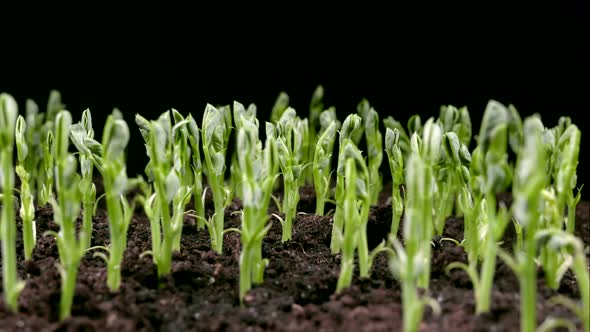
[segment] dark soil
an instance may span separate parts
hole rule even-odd
[[[240,306],[238,298],[238,261],[240,249],[239,236],[235,233],[226,233],[223,256],[210,251],[209,237],[207,231],[197,231],[192,220],[187,217],[183,231],[181,252],[175,255],[171,274],[159,288],[156,269],[149,257],[139,258],[140,253],[150,249],[149,222],[139,209],[129,227],[128,246],[122,271],[123,280],[120,292],[113,294],[106,288],[106,268],[102,261],[88,253],[81,264],[71,318],[58,322],[60,279],[56,266],[58,252],[54,238],[41,236],[47,229],[57,230],[50,207],[39,208],[36,214],[39,239],[32,262],[23,263],[21,234],[19,230],[19,269],[26,286],[20,297],[19,314],[11,313],[0,299],[0,331],[223,331],[401,331],[402,313],[400,286],[388,269],[387,257],[383,254],[378,256],[374,264],[371,279],[353,279],[353,286],[338,294],[334,294],[341,260],[329,252],[332,218],[313,215],[315,200],[311,187],[304,187],[301,195],[300,210],[309,214],[300,214],[295,222],[292,241],[282,244],[280,223],[276,221],[264,241],[263,256],[270,259],[263,284],[255,287],[246,297],[244,307]],[[429,295],[440,303],[443,315],[435,316],[427,308],[421,327],[423,331],[516,331],[519,325],[519,291],[517,278],[499,258],[490,314],[476,316],[473,292],[467,275],[459,270],[445,275],[445,266],[454,261],[467,261],[463,249],[447,241],[434,241],[432,260],[433,264]],[[537,306],[539,325],[547,316],[562,317],[572,320],[580,328],[580,321],[565,308],[548,304],[547,300],[558,293],[573,298],[580,298],[575,279],[568,271],[557,292],[547,288],[540,270],[538,283],[539,295]],[[382,205],[372,208],[368,229],[370,246],[375,246],[387,235],[391,220],[391,206],[385,203],[391,189],[387,187],[381,197]],[[587,246],[590,241],[590,203],[584,201],[578,205],[576,234],[582,238]],[[93,246],[108,243],[108,226],[104,211],[100,211],[94,222]],[[462,218],[449,218],[444,236],[460,240],[463,236]],[[226,212],[226,227],[239,227],[239,217],[230,213],[240,209],[240,202],[236,200]],[[508,243],[515,233],[508,229],[506,235]]]

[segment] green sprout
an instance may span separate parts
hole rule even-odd
[[[534,116],[526,119],[524,123],[524,144],[518,156],[512,193],[514,198],[513,209],[514,218],[525,234],[524,242],[515,248],[516,260],[500,249],[499,255],[512,267],[519,278],[521,293],[521,331],[526,332],[536,331],[536,298],[537,286],[536,275],[537,235],[539,224],[539,214],[542,188],[548,183],[548,177],[543,166],[546,162],[546,157],[541,140],[543,125],[538,117]]]
[[[239,167],[241,171],[241,181],[240,179],[243,206],[241,230],[237,230],[240,234],[242,248],[240,256],[240,301],[243,302],[244,297],[254,284],[263,283],[264,269],[268,263],[268,259],[262,259],[262,240],[272,225],[268,221],[267,211],[270,201],[275,180],[278,176],[279,163],[275,129],[272,124],[266,123],[266,129],[267,137],[264,150],[258,136],[258,121],[254,118],[245,118],[238,130],[238,149],[237,157]]]
[[[283,229],[282,240],[284,242],[292,239],[292,224],[297,212],[297,205],[299,201],[299,188],[301,184],[299,180],[303,173],[305,166],[304,161],[305,155],[301,147],[306,138],[304,137],[307,126],[307,119],[302,120],[298,118],[294,109],[288,108],[282,115],[276,124],[277,140],[276,142],[279,155],[279,162],[284,184],[284,193],[282,210],[285,214],[285,218],[282,222]]]
[[[272,109],[270,119],[271,123],[276,124],[283,115],[284,112],[288,109],[289,105],[290,99],[287,93],[281,91],[275,102]]]
[[[133,205],[129,204],[125,195],[128,185],[125,160],[125,150],[129,141],[130,134],[128,126],[119,111],[115,110],[107,119],[103,132],[102,144],[90,137],[88,112],[85,120],[71,127],[70,136],[79,153],[84,157],[82,167],[83,177],[91,166],[85,160],[91,161],[103,177],[109,222],[110,240],[109,248],[98,246],[91,248],[104,250],[109,253],[109,257],[100,252],[96,252],[95,255],[104,259],[107,265],[107,284],[110,290],[114,292],[119,290],[121,281],[121,266],[125,249],[127,245],[127,231],[134,209]],[[90,243],[90,237],[81,236],[82,247]],[[85,208],[91,209],[92,197],[84,197],[83,201],[89,205]],[[91,232],[91,226],[83,224],[82,233]],[[84,177],[80,188],[86,188],[84,182]],[[84,221],[91,222],[91,214],[89,219]]]
[[[441,155],[442,128],[431,117],[423,126],[421,137],[416,131],[411,138],[411,150],[410,159],[413,154],[415,168],[412,174],[420,178],[420,182],[416,184],[416,188],[420,188],[420,196],[416,196],[414,204],[421,207],[420,211],[423,225],[420,229],[421,244],[425,247],[421,249],[424,256],[428,263],[425,266],[426,271],[420,275],[418,282],[418,286],[428,289],[430,271],[431,241],[434,235],[435,226],[441,227],[435,224],[436,217],[435,210],[435,199],[436,191],[440,190],[437,186],[435,176],[436,172],[435,168]],[[408,192],[407,205],[411,197]],[[406,181],[409,181],[408,174],[406,174]],[[409,163],[406,167],[413,167]]]
[[[368,190],[369,184],[369,173],[364,159],[359,149],[350,139],[345,140],[341,158],[339,158],[338,171],[340,174],[344,173],[344,196],[336,208],[338,212],[344,219],[344,228],[342,246],[342,261],[341,276],[338,283],[337,291],[349,285],[352,275],[353,263],[355,251],[358,249],[358,253],[360,273],[361,278],[365,278],[369,276],[371,264],[371,256],[368,249],[367,230],[367,226],[370,208],[370,195]]]
[[[34,171],[30,168],[31,164],[27,162],[29,159],[29,147],[26,138],[27,125],[24,118],[19,115],[16,122],[16,130],[15,137],[17,149],[18,164],[15,171],[21,180],[20,196],[21,200],[20,209],[19,213],[23,224],[22,233],[23,231],[24,252],[25,260],[30,260],[36,243],[36,230],[34,218],[35,214],[35,210],[33,202],[34,195],[31,189],[31,173]]]
[[[430,172],[428,164],[420,154],[417,145],[421,144],[417,132],[411,136],[414,147],[410,154],[406,171],[406,208],[403,231],[403,235],[405,243],[405,249],[393,233],[389,235],[390,241],[393,245],[395,253],[390,259],[390,269],[396,278],[401,281],[403,312],[403,321],[404,331],[417,331],[420,323],[425,305],[429,304],[436,313],[440,311],[437,302],[427,297],[419,298],[418,287],[425,284],[423,280],[428,280],[430,272],[430,249],[433,230],[431,211],[426,208],[432,204],[430,195],[425,195],[434,180]]]
[[[145,253],[151,255],[156,266],[160,280],[171,271],[172,252],[180,250],[180,241],[186,205],[191,198],[192,188],[182,172],[190,161],[189,155],[180,155],[188,150],[186,145],[188,132],[182,130],[190,123],[190,119],[184,119],[172,109],[175,123],[173,127],[169,112],[165,112],[155,121],[149,121],[137,114],[135,120],[145,141],[150,160],[148,173],[155,189],[154,193],[149,185],[143,184],[143,194],[139,198],[150,221],[152,244],[152,250]],[[206,222],[207,226],[211,228],[210,224]]]
[[[244,122],[254,121],[255,124],[258,128],[258,120],[256,117],[257,109],[255,104],[250,104],[247,109],[240,103],[234,100],[233,111],[233,115],[236,134],[242,126]],[[242,176],[238,161],[237,156],[238,151],[233,151],[230,169],[231,183],[231,187],[235,194],[240,197],[242,196],[241,187],[241,176]],[[238,144],[236,136],[236,147]]]
[[[392,116],[389,116],[383,119],[383,123],[386,129],[395,130],[397,129],[399,137],[398,144],[404,158],[406,160],[410,152],[410,139],[405,129],[401,123],[393,118]]]
[[[316,194],[316,209],[315,213],[318,215],[324,215],[324,211],[325,203],[330,199],[331,175],[331,166],[333,150],[336,137],[336,133],[339,128],[339,122],[333,119],[326,129],[321,132],[316,145],[313,161],[313,170],[314,186]]]
[[[76,146],[81,145],[81,149],[88,153],[79,153],[79,159],[82,178],[80,183],[82,196],[83,214],[83,219],[81,236],[84,248],[89,248],[91,244],[92,228],[92,220],[94,212],[94,207],[96,200],[96,188],[93,182],[93,161],[89,154],[93,152],[89,150],[84,150],[83,145],[92,146],[98,151],[99,145],[93,143],[94,135],[94,131],[92,125],[91,110],[87,109],[83,112],[81,122],[73,125],[70,129],[70,136],[73,142]]]
[[[18,113],[18,107],[16,101],[9,94],[1,93],[0,98],[0,185],[2,190],[1,205],[0,233],[2,254],[2,274],[4,295],[7,306],[13,311],[18,311],[18,297],[25,285],[22,281],[18,280],[16,252],[16,226],[13,190],[14,190],[14,174],[13,157],[15,134],[15,129]]]
[[[344,223],[343,207],[342,205],[345,195],[344,183],[345,159],[344,149],[346,139],[351,140],[356,146],[361,138],[363,132],[362,121],[361,117],[355,114],[350,114],[345,120],[340,131],[339,140],[339,144],[338,165],[343,165],[338,167],[336,174],[337,174],[336,190],[335,192],[336,210],[334,214],[330,248],[333,254],[339,253],[342,247]]]
[[[62,286],[59,315],[61,320],[69,317],[73,300],[80,261],[86,251],[83,241],[76,236],[76,221],[79,216],[81,206],[80,177],[77,173],[77,164],[75,156],[68,152],[69,142],[68,133],[72,122],[71,115],[68,111],[62,110],[57,114],[55,132],[55,180],[57,201],[54,197],[50,197],[50,202],[53,208],[55,221],[59,226],[59,232],[46,231],[45,234],[53,235],[56,239],[59,253],[59,263],[58,267],[62,280]]]
[[[231,113],[229,108],[224,107],[218,109],[209,104],[207,104],[203,118],[202,129],[201,127],[203,153],[205,162],[204,166],[206,173],[209,186],[213,194],[213,199],[215,208],[215,212],[210,221],[206,222],[210,234],[212,249],[219,253],[222,253],[223,247],[224,211],[231,197],[229,188],[227,188],[225,184],[226,154],[231,130]]]
[[[470,257],[469,265],[457,262],[449,264],[447,271],[456,268],[462,268],[467,272],[473,284],[476,301],[476,312],[481,313],[489,311],[498,247],[497,241],[501,238],[509,220],[508,213],[505,207],[501,206],[500,210],[496,212],[496,193],[504,191],[510,183],[512,178],[512,172],[507,160],[508,130],[511,119],[509,112],[505,106],[493,100],[488,103],[484,114],[478,137],[478,146],[472,154],[471,171],[471,193],[464,189],[461,196],[461,205],[465,212],[465,244]],[[477,271],[478,262],[475,257],[483,259],[480,275]],[[474,248],[478,249],[474,255]]]
[[[200,230],[205,228],[205,193],[203,189],[203,169],[202,160],[200,152],[200,128],[190,113],[186,118],[188,131],[188,139],[190,146],[192,161],[190,167],[192,171],[192,193],[194,200],[194,207],[196,218],[197,229]]]
[[[370,183],[368,188],[370,195],[370,201],[372,205],[377,204],[378,198],[382,188],[382,176],[379,170],[383,159],[383,140],[382,135],[379,129],[379,116],[376,110],[370,106],[369,102],[365,98],[358,104],[358,114],[363,118],[365,136],[367,147],[368,167]]]
[[[555,168],[557,172],[555,181],[555,185],[559,207],[563,211],[563,205],[567,206],[567,213],[566,228],[569,233],[573,234],[575,227],[575,215],[576,207],[581,198],[581,190],[578,190],[578,194],[574,196],[573,191],[576,185],[577,178],[576,175],[576,169],[578,162],[580,147],[581,133],[577,126],[569,124],[559,138],[557,142],[558,153]],[[560,122],[567,121],[560,119]]]
[[[572,262],[571,267],[581,294],[581,304],[576,303],[570,299],[562,296],[558,296],[552,299],[553,303],[563,305],[575,313],[581,321],[585,332],[590,332],[590,274],[588,270],[588,261],[587,261],[583,243],[580,239],[565,231],[557,229],[547,229],[539,231],[536,235],[536,239],[540,247],[547,247],[552,250],[560,251],[564,254],[569,256]]]
[[[404,162],[402,152],[400,145],[400,131],[396,128],[392,129],[388,128],[386,130],[385,145],[385,151],[386,151],[392,176],[392,220],[390,233],[395,237],[398,232],[400,220],[404,209],[404,201],[402,197],[400,188],[405,181],[404,176]]]

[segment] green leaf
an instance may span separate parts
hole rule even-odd
[[[281,92],[277,98],[271,112],[271,122],[274,123],[278,122],[281,117],[283,114],[287,109],[289,105],[289,97],[285,92]]]
[[[56,90],[52,90],[49,97],[47,107],[47,120],[51,120],[55,119],[58,112],[63,110],[65,109],[65,105],[63,104],[61,100],[61,96],[60,92]]]
[[[16,119],[18,114],[18,107],[16,102],[12,96],[3,92],[0,96],[0,135],[5,145],[12,145],[15,128]]]
[[[413,115],[409,118],[407,128],[408,126],[408,132],[411,136],[414,133],[420,133],[422,129],[422,125],[421,118],[420,116],[416,114],[417,115]]]
[[[126,122],[121,119],[115,119],[111,116],[107,121],[103,135],[103,158],[111,160],[117,160],[123,156],[130,137],[129,129]],[[162,144],[159,141],[158,144]]]
[[[55,151],[56,161],[65,160],[65,157],[68,151],[69,141],[68,135],[72,120],[70,112],[63,110],[57,114],[56,120],[55,143]]]
[[[310,107],[310,123],[315,130],[316,125],[319,119],[321,124],[321,114],[324,109],[323,96],[324,98],[324,89],[322,85],[318,85],[314,91],[311,98]]]
[[[487,105],[485,110],[480,129],[480,132],[477,138],[478,146],[481,146],[482,152],[487,153],[488,150],[493,141],[497,141],[497,137],[501,134],[502,130],[505,130],[508,122],[509,117],[507,108],[500,103],[494,100],[490,100]]]
[[[180,187],[181,186],[180,181],[175,171],[171,170],[166,178],[166,189],[167,201],[168,203],[172,202]]]
[[[114,197],[118,197],[124,194],[128,184],[128,180],[125,167],[120,168],[120,169],[113,182],[112,192],[111,193]]]
[[[26,130],[27,126],[24,118],[20,115],[19,115],[16,122],[16,134],[15,134],[17,150],[18,161],[22,164],[26,158],[28,154],[28,148],[27,143],[25,138]]]
[[[350,139],[354,144],[358,144],[360,140],[363,133],[362,118],[355,114],[348,115],[343,124],[340,133],[340,137],[339,142],[341,147],[344,147],[344,139]]]

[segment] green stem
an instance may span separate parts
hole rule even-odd
[[[16,286],[18,281],[16,266],[17,265],[16,256],[16,231],[14,205],[14,201],[12,193],[14,185],[14,179],[12,163],[12,148],[8,147],[4,147],[1,157],[2,161],[3,184],[2,207],[1,237],[2,255],[3,262],[2,267],[3,287],[5,296],[5,300],[8,306],[11,310],[16,312],[18,308],[18,295]]]
[[[83,204],[83,220],[81,232],[80,236],[81,240],[82,247],[86,249],[90,247],[91,243],[92,233],[92,223],[94,203],[94,199],[87,199]]]
[[[76,282],[78,271],[79,259],[75,259],[68,264],[63,266],[62,279],[62,287],[60,305],[60,320],[62,321],[70,316],[71,312],[71,309],[75,292]]]
[[[361,209],[360,223],[358,231],[359,240],[358,247],[359,265],[361,278],[368,278],[370,274],[370,261],[368,245],[367,234],[367,226],[370,206],[370,202],[368,200],[364,200]]]
[[[252,279],[252,284],[260,284],[263,282],[264,272],[265,267],[262,258],[262,251],[261,253],[262,245],[262,239],[254,243],[252,247],[252,251],[253,251],[251,255],[253,264]]]
[[[170,215],[166,192],[164,185],[164,179],[160,178],[156,179],[155,184],[157,200],[160,205],[159,213],[161,218],[161,231],[163,235],[163,239],[159,242],[158,246],[159,252],[154,252],[154,255],[158,257],[157,262],[158,274],[160,278],[168,273],[169,273],[171,264],[171,252],[166,251],[166,244],[167,240],[170,236]],[[158,219],[155,218],[157,223]]]
[[[161,250],[160,252],[162,238],[160,222],[160,215],[159,208],[156,207],[153,212],[154,214],[150,220],[151,239],[152,245],[152,256],[154,264],[158,267],[160,258]],[[156,200],[160,198],[156,196]],[[156,201],[156,206],[158,204]]]
[[[124,224],[125,222],[121,212],[121,204],[118,197],[114,197],[109,194],[110,188],[106,187],[107,192],[106,196],[107,202],[107,208],[109,215],[109,226],[111,242],[109,253],[109,260],[107,266],[107,284],[111,292],[115,292],[119,290],[121,279],[121,265],[126,245],[126,228]]]
[[[567,220],[566,229],[569,234],[574,234],[575,229],[576,215],[576,204],[575,202],[568,202],[567,207],[568,212],[567,213]],[[574,201],[574,199],[571,199],[571,201]]]
[[[403,327],[405,332],[415,332],[418,330],[418,326],[421,320],[421,311],[419,305],[419,301],[415,284],[412,280],[405,279],[402,283],[402,291],[403,313]]]
[[[25,260],[27,261],[31,260],[32,254],[36,244],[35,237],[35,232],[34,230],[35,224],[33,220],[27,216],[28,217],[22,219],[23,225],[23,232],[24,252]]]
[[[401,202],[402,201],[400,192],[399,187],[394,184],[394,188],[392,194],[392,219],[391,228],[390,232],[396,237],[399,230],[399,227],[401,216],[403,212],[403,206],[401,210],[396,207],[396,201]]]
[[[576,253],[574,257],[573,267],[572,268],[575,275],[576,279],[580,292],[582,300],[582,305],[581,312],[583,316],[579,318],[581,318],[584,328],[585,332],[590,332],[590,275],[588,271],[587,264],[585,259],[585,255],[580,253]]]
[[[240,254],[240,262],[239,266],[240,272],[240,301],[242,302],[247,292],[251,289],[252,285],[252,259],[251,246],[248,239],[244,239],[244,234],[242,234],[242,241],[243,245],[242,250]]]
[[[521,293],[520,306],[521,304],[521,332],[534,332],[536,329],[536,292],[537,282],[535,258],[536,250],[536,242],[534,236],[535,232],[527,230],[527,240],[525,249],[527,258],[521,262],[522,269],[520,278],[519,278]]]
[[[201,173],[194,172],[194,185],[193,189],[194,207],[196,215],[200,217],[196,219],[197,229],[201,230],[205,228],[205,211],[204,204],[202,198],[203,189],[202,182]]]
[[[297,210],[297,205],[299,200],[299,196],[297,180],[293,181],[285,181],[284,196],[283,200],[284,204],[283,209],[285,213],[285,218],[282,229],[282,242],[288,241],[292,239],[292,223],[295,218]]]
[[[161,249],[159,257],[157,266],[158,276],[160,280],[171,271],[171,262],[173,247],[173,240],[168,236],[164,236],[160,249]]]
[[[554,290],[558,290],[560,282],[557,280],[558,258],[558,252],[547,248],[543,248],[542,253],[542,257],[545,269],[544,267],[546,276],[545,280],[550,288]]]
[[[494,193],[489,193],[487,197],[488,204],[487,208],[488,218],[488,226],[485,252],[483,258],[483,262],[480,287],[476,292],[476,313],[481,313],[488,312],[490,307],[491,295],[491,289],[492,289],[495,270],[497,251],[497,246],[493,227],[497,221],[495,217],[496,201]]]
[[[332,254],[336,254],[340,252],[342,244],[343,224],[342,206],[342,202],[344,198],[344,179],[342,175],[338,175],[337,181],[336,194],[336,209],[333,218],[333,224],[331,236],[331,242],[330,246]]]
[[[319,216],[323,216],[324,215],[325,203],[326,202],[325,199],[324,195],[320,194],[318,195],[316,195],[316,207],[315,214]]]
[[[35,226],[34,217],[34,207],[32,202],[33,196],[31,193],[28,181],[28,176],[22,178],[21,191],[21,206],[20,215],[22,220],[23,226],[22,225],[24,248],[24,252],[25,260],[28,261],[31,259],[34,248],[36,244]]]
[[[225,201],[223,196],[222,179],[221,181],[216,177],[211,177],[216,180],[214,180],[211,187],[213,191],[214,204],[215,210],[215,215],[213,221],[213,225],[211,225],[209,232],[211,237],[212,249],[218,253],[222,255],[223,247],[223,240],[224,218]]]

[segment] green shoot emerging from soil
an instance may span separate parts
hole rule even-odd
[[[223,107],[218,109],[208,104],[205,110],[201,131],[202,135],[202,145],[205,163],[204,166],[210,190],[212,191],[215,210],[214,214],[207,223],[211,240],[212,249],[222,254],[223,244],[224,210],[231,196],[230,190],[225,184],[226,154],[229,141],[229,135],[231,131],[231,110],[227,107]]]
[[[283,230],[282,242],[284,242],[292,239],[292,224],[297,212],[297,205],[300,199],[299,192],[300,183],[299,179],[303,176],[303,172],[305,167],[304,162],[305,155],[303,149],[300,148],[306,138],[304,134],[308,125],[306,119],[300,119],[293,108],[288,108],[282,115],[276,124],[277,140],[277,147],[279,155],[279,162],[284,183],[283,210],[285,217],[282,222]]]
[[[15,134],[15,128],[18,112],[16,101],[9,94],[0,94],[0,187],[2,190],[0,229],[0,237],[2,245],[2,267],[3,287],[5,300],[10,309],[14,311],[18,310],[18,295],[25,286],[24,282],[18,280],[16,254],[16,226],[13,191],[14,189],[14,174],[13,157]]]
[[[238,146],[237,159],[241,175],[240,181],[243,205],[241,229],[240,231],[242,248],[240,256],[240,300],[243,301],[244,297],[254,284],[260,284],[263,280],[264,269],[269,260],[262,259],[262,240],[272,225],[268,221],[267,211],[271,198],[273,185],[278,175],[279,164],[275,128],[271,123],[266,123],[266,131],[267,137],[264,150],[258,136],[258,121],[254,118],[243,118],[238,133]]]
[[[109,248],[103,247],[95,247],[95,249],[102,249],[108,252],[108,258],[103,254],[98,252],[94,254],[103,258],[107,264],[107,285],[111,291],[118,291],[121,281],[121,265],[125,249],[127,245],[127,231],[134,209],[128,202],[125,196],[128,184],[125,159],[125,150],[129,140],[129,128],[118,111],[114,111],[107,119],[103,132],[102,143],[99,143],[90,137],[91,129],[89,131],[89,115],[80,123],[73,126],[71,130],[71,137],[79,152],[86,158],[81,160],[83,173],[88,173],[91,166],[85,160],[92,161],[103,177],[109,221],[109,227],[111,243]],[[88,192],[83,197],[85,209],[89,209],[94,201],[93,196],[87,198]],[[83,224],[82,235],[87,231],[91,230],[91,226]],[[90,239],[82,236],[82,245],[85,246],[89,243]],[[80,187],[93,189],[89,184],[84,183],[84,177]]]
[[[86,250],[82,241],[78,239],[76,229],[76,221],[79,215],[81,205],[80,178],[77,172],[77,165],[76,158],[68,152],[69,142],[68,133],[72,120],[69,111],[61,110],[56,117],[55,153],[55,179],[57,200],[51,196],[50,201],[53,208],[55,221],[59,226],[59,232],[47,231],[46,233],[52,235],[56,238],[59,255],[59,263],[58,267],[62,280],[62,288],[59,315],[61,320],[70,316],[80,261]]]

